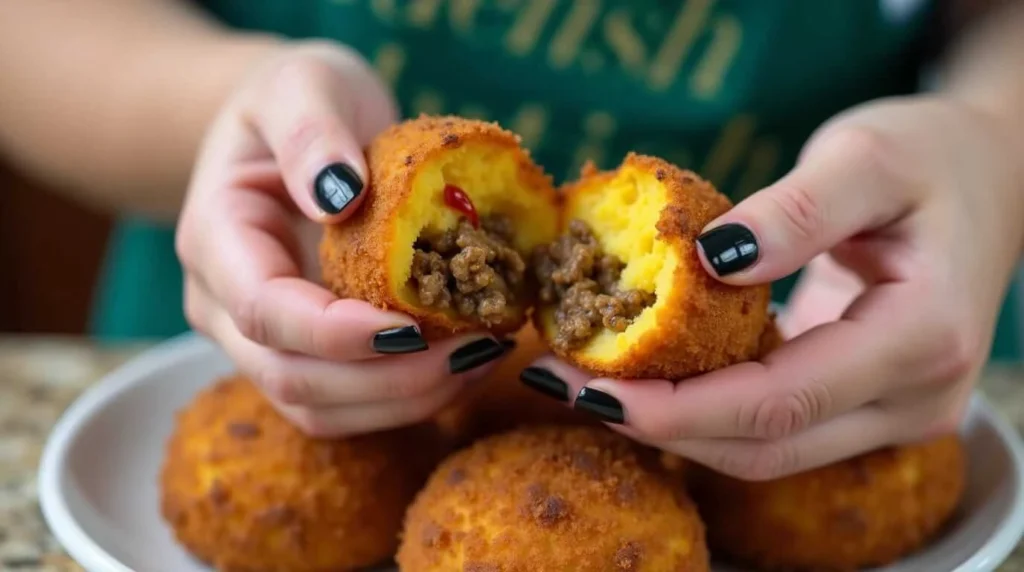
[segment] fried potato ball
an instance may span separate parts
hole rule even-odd
[[[539,276],[552,276],[547,293],[542,287],[540,307],[535,319],[547,342],[560,357],[593,375],[620,378],[661,378],[677,380],[756,358],[768,315],[769,285],[741,287],[726,285],[710,277],[700,264],[695,241],[705,225],[732,207],[730,201],[706,181],[663,160],[631,153],[615,171],[599,172],[592,165],[584,168],[581,178],[565,187],[562,220],[563,242],[549,248],[548,260],[540,262]],[[600,248],[584,261],[579,245],[593,246],[583,228],[588,228]],[[630,308],[640,311],[627,320]]]
[[[763,570],[852,570],[889,564],[915,551],[933,538],[955,511],[965,486],[965,454],[959,437],[953,435],[918,444],[881,449],[848,460],[781,479],[764,482],[746,482],[694,467],[692,483],[695,498],[707,525],[709,542],[715,554]]]
[[[461,447],[480,438],[521,427],[535,425],[599,425],[598,421],[592,416],[578,412],[564,403],[541,394],[523,385],[519,380],[520,372],[549,350],[534,327],[528,323],[515,337],[517,344],[515,349],[496,366],[494,370],[467,391],[453,404],[437,415],[437,421],[445,434],[450,436]]]
[[[671,486],[657,468],[657,456],[646,457],[626,439],[602,428],[533,426],[486,438],[448,458],[434,473],[409,510],[397,559],[401,572],[474,571],[478,572],[709,571],[708,556],[703,536],[703,526],[691,501],[680,488]]]
[[[423,116],[393,126],[374,139],[366,153],[370,174],[367,195],[360,209],[344,223],[327,226],[321,241],[320,258],[324,281],[337,296],[359,299],[413,316],[428,340],[481,329],[500,335],[516,332],[527,319],[527,311],[533,304],[534,288],[529,287],[522,266],[534,248],[553,239],[557,231],[557,195],[548,176],[533,161],[516,136],[495,124],[461,118]],[[482,228],[473,233],[474,218],[466,209],[467,196]]]
[[[351,570],[389,560],[396,548],[404,512],[441,454],[428,427],[420,426],[345,439],[319,440],[306,437],[280,417],[248,379],[236,376],[222,379],[198,394],[191,404],[179,412],[160,475],[161,513],[180,543],[200,559],[224,572]]]

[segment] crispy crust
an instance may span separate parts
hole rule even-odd
[[[235,375],[218,381],[178,414],[175,431],[169,441],[160,477],[161,513],[181,544],[202,560],[225,572],[252,572],[270,570],[319,571],[347,569],[375,564],[392,557],[405,509],[442,453],[431,436],[431,427],[418,426],[348,439],[316,440],[305,437],[280,417],[246,378]]]
[[[924,443],[881,450],[815,470],[770,482],[744,482],[697,467],[693,484],[694,494],[708,527],[709,541],[715,554],[765,570],[854,570],[891,563],[923,546],[934,537],[955,510],[964,489],[966,460],[962,444],[955,435]]]
[[[692,501],[680,488],[670,485],[657,469],[657,457],[645,457],[631,442],[603,428],[574,428],[537,426],[486,438],[448,458],[435,472],[408,511],[397,561],[402,572],[496,571],[511,572],[575,571],[580,572],[615,570],[625,572],[664,571],[693,572],[709,570],[703,527]]]
[[[739,287],[724,284],[711,277],[701,266],[695,242],[703,227],[731,207],[731,202],[710,184],[691,171],[683,170],[659,158],[629,153],[620,168],[633,168],[649,173],[667,188],[668,203],[662,210],[657,225],[658,239],[667,243],[677,252],[680,262],[675,272],[674,283],[681,287],[673,289],[657,316],[657,326],[644,334],[642,338],[611,361],[599,361],[585,355],[582,350],[554,350],[560,357],[595,376],[629,379],[650,378],[678,380],[758,357],[761,336],[768,318],[770,285]],[[572,204],[578,194],[600,190],[602,181],[611,181],[615,172],[598,172],[592,165],[586,165],[580,179],[564,187],[563,227],[567,223]],[[537,311],[535,321],[549,343],[554,338],[554,328],[545,328]]]
[[[471,321],[436,310],[414,306],[403,301],[396,293],[397,286],[388,276],[388,258],[395,248],[394,231],[396,212],[411,195],[417,169],[450,151],[468,143],[484,142],[503,147],[515,156],[524,186],[547,196],[553,208],[557,208],[557,197],[549,178],[520,145],[519,137],[495,124],[455,117],[438,117],[423,116],[393,126],[377,137],[368,148],[367,157],[370,174],[368,193],[359,211],[342,224],[327,225],[319,249],[324,282],[337,296],[365,300],[380,308],[400,311],[416,319],[425,338],[434,339],[482,329]],[[527,319],[525,306],[519,314],[489,329],[495,336],[516,332]]]

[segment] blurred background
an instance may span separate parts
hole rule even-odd
[[[84,334],[87,328],[94,287],[101,267],[112,218],[109,214],[94,211],[18,174],[7,165],[0,162],[0,332],[67,334]]]

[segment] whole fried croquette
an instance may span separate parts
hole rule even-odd
[[[708,182],[661,159],[630,153],[615,171],[599,172],[591,164],[584,168],[581,178],[565,187],[560,239],[535,251],[533,265],[540,282],[539,307],[535,318],[548,343],[560,357],[596,376],[623,378],[661,378],[677,380],[756,358],[768,315],[770,285],[739,287],[726,285],[710,277],[700,264],[695,241],[705,225],[731,208],[731,202]]]
[[[517,331],[526,320],[536,289],[529,284],[528,258],[535,247],[553,240],[557,231],[557,196],[550,179],[519,144],[519,138],[495,124],[455,117],[422,116],[391,127],[376,138],[366,151],[370,175],[368,194],[360,209],[342,224],[328,225],[321,240],[320,257],[324,281],[337,296],[367,301],[381,308],[397,310],[415,318],[427,340],[483,329],[499,336]]]
[[[170,439],[160,477],[161,513],[180,543],[200,559],[225,572],[352,570],[389,560],[396,549],[403,513],[441,455],[427,427],[420,426],[345,439],[317,440],[306,437],[277,414],[249,380],[236,375],[220,380],[199,394],[190,405],[178,413],[175,430]]]
[[[716,557],[722,557],[763,570],[816,571],[848,571],[889,564],[917,550],[936,535],[956,509],[965,486],[965,454],[959,436],[948,436],[924,443],[883,449],[838,463],[777,480],[762,482],[746,482],[715,473],[703,467],[691,467],[691,487],[707,526],[708,540]]]
[[[515,335],[516,347],[489,374],[469,388],[451,405],[441,412],[436,419],[444,434],[450,435],[457,446],[464,446],[480,438],[521,427],[535,425],[600,425],[594,417],[574,410],[565,403],[539,393],[523,385],[519,380],[520,372],[549,350],[534,327],[528,324]]]
[[[672,487],[657,468],[657,455],[649,459],[626,439],[603,428],[533,426],[489,437],[449,457],[435,472],[408,511],[396,562],[402,572],[498,571],[502,572],[709,571],[703,528],[694,506],[680,487]]]

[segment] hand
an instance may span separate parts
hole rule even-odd
[[[307,43],[286,47],[246,80],[226,103],[212,125],[198,159],[179,224],[176,248],[186,273],[185,308],[190,325],[219,343],[241,371],[251,376],[282,414],[310,435],[329,436],[360,433],[411,423],[428,417],[452,399],[463,385],[484,373],[483,364],[503,354],[504,346],[488,336],[477,335],[442,341],[427,348],[414,321],[406,315],[378,310],[361,300],[339,299],[317,283],[319,274],[315,253],[319,224],[341,222],[358,209],[367,192],[363,147],[397,115],[387,89],[355,53],[328,43]]]
[[[661,380],[593,380],[548,356],[537,363],[566,382],[578,408],[599,412],[617,431],[745,480],[771,479],[841,460],[882,446],[919,440],[958,429],[977,375],[987,359],[997,315],[1024,241],[1024,189],[1001,124],[953,100],[919,97],[876,102],[848,111],[822,127],[807,144],[796,167],[780,181],[746,199],[704,230],[732,222],[746,227],[758,253],[728,268],[711,264],[713,241],[699,240],[706,271],[730,284],[765,283],[787,275],[810,263],[780,324],[789,341],[760,361],[740,364],[675,384]]]

